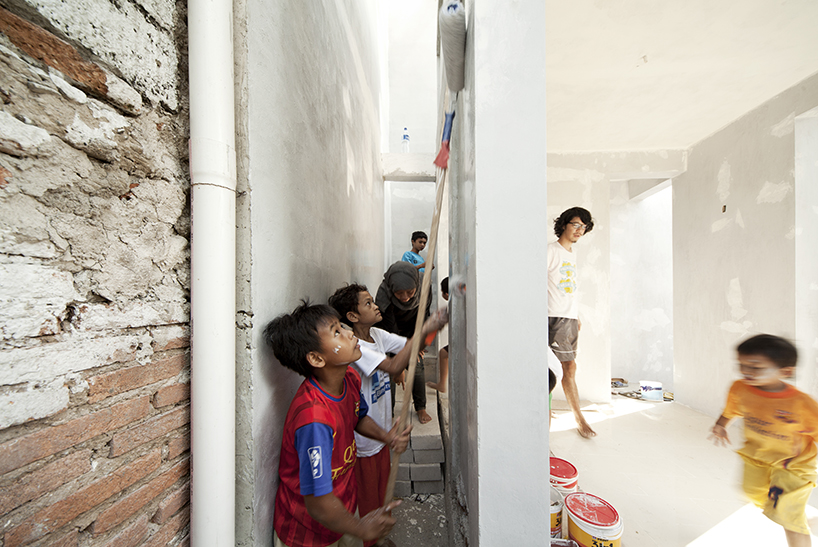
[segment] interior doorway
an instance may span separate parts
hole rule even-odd
[[[672,191],[671,180],[653,181],[612,181],[611,228],[611,376],[624,378],[636,388],[642,380],[661,382],[665,391],[673,391],[673,312]]]

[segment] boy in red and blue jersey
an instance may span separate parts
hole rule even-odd
[[[355,544],[355,538],[370,540],[386,536],[395,522],[389,512],[401,502],[393,502],[359,518],[355,514],[357,495],[354,469],[356,458],[355,432],[388,444],[400,453],[406,450],[411,426],[399,435],[394,427],[388,433],[367,415],[368,406],[360,394],[361,379],[349,364],[361,359],[381,359],[376,352],[362,351],[354,334],[341,326],[337,312],[328,306],[314,305],[305,302],[290,314],[279,316],[265,328],[264,336],[281,364],[305,376],[290,406],[285,421],[279,468],[280,482],[276,496],[274,518],[274,543],[275,547],[342,546]]]

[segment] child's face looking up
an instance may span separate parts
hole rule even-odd
[[[418,238],[418,239],[412,241],[413,251],[416,253],[418,253],[424,249],[427,243],[427,239],[425,238]]]
[[[403,303],[408,302],[416,293],[417,289],[412,289],[410,290],[404,290],[394,291],[394,295],[397,299]]]
[[[769,391],[774,392],[783,390],[786,386],[782,380],[784,378],[788,378],[792,375],[793,367],[780,368],[775,363],[765,356],[759,355],[748,355],[738,354],[739,367],[745,384],[758,388],[764,391]]]
[[[333,318],[330,322],[322,325],[317,329],[321,342],[321,356],[328,366],[346,365],[355,361],[361,357],[361,351],[359,345],[358,340],[350,329],[343,328],[338,319]]]
[[[375,303],[371,295],[368,291],[361,291],[358,295],[358,300],[357,313],[359,323],[363,325],[372,325],[378,322],[383,318],[378,306]]]

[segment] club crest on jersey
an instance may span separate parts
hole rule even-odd
[[[320,446],[308,448],[308,452],[310,463],[311,461],[312,475],[313,479],[319,478],[323,476],[323,461],[322,454]]]

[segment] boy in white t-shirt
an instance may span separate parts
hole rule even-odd
[[[362,357],[352,364],[361,375],[361,393],[369,408],[368,415],[378,424],[392,426],[391,377],[396,377],[408,366],[412,344],[406,338],[372,326],[381,321],[381,313],[366,286],[351,284],[335,291],[328,302],[340,315],[342,322],[351,327],[360,344]],[[357,458],[355,469],[358,486],[358,502],[359,514],[363,515],[381,506],[385,495],[391,464],[389,450],[381,442],[356,434]],[[445,307],[424,322],[422,333],[423,339],[430,333],[439,331],[449,321]],[[367,547],[376,543],[372,542],[363,544]],[[385,354],[396,354],[392,358]]]

